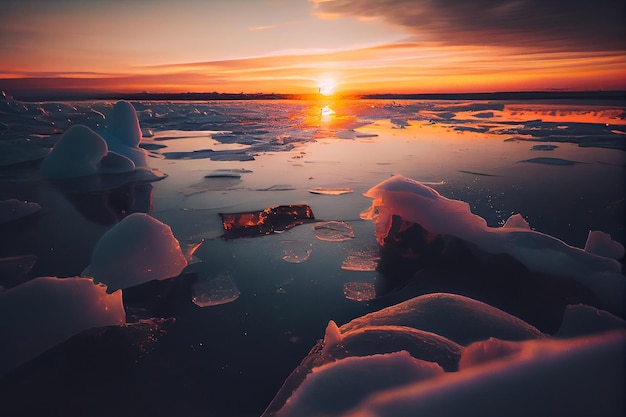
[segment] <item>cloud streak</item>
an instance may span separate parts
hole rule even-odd
[[[315,13],[322,18],[357,17],[383,19],[406,30],[418,39],[452,45],[504,45],[534,48],[547,48],[564,51],[616,50],[626,51],[626,2],[614,0],[446,0],[309,0],[315,3]]]
[[[522,48],[510,48],[490,46],[457,46],[420,43],[405,43],[323,53],[305,53],[238,59],[138,67],[131,71],[117,74],[32,72],[17,74],[4,71],[6,80],[0,80],[0,89],[17,90],[20,84],[25,88],[64,88],[127,91],[192,91],[304,93],[315,93],[320,80],[331,78],[339,82],[339,92],[358,93],[391,92],[448,92],[501,91],[562,88],[573,89],[608,89],[623,88],[623,69],[626,64],[626,58],[604,51],[580,52],[530,52]],[[15,80],[19,75],[31,80]]]
[[[295,25],[300,23],[302,22],[298,20],[295,20],[291,21],[277,24],[265,25],[255,26],[248,29],[250,31],[260,31],[276,29],[289,26]]]

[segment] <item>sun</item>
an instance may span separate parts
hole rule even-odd
[[[318,85],[319,93],[320,94],[324,96],[330,96],[334,94],[335,93],[336,85],[334,81],[330,80],[322,80],[324,81],[320,81]]]

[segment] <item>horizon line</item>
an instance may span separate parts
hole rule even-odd
[[[146,91],[124,92],[79,89],[51,89],[46,91],[20,90],[13,92],[1,89],[2,95],[21,101],[72,100],[114,100],[172,100],[176,101],[213,100],[319,100],[356,99],[439,99],[443,100],[462,99],[492,99],[496,100],[517,99],[597,99],[620,100],[626,101],[626,90],[618,89],[598,90],[600,89],[580,90],[554,89],[550,90],[519,90],[497,91],[455,92],[410,92],[404,93],[388,92],[366,93],[336,93],[330,96],[323,96],[317,93],[272,93],[258,92],[254,93],[240,92],[196,92],[192,91],[182,92],[164,92]]]

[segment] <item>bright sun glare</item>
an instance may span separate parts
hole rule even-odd
[[[334,94],[336,86],[334,82],[331,80],[322,80],[318,85],[319,90],[319,94],[326,96],[330,96]]]

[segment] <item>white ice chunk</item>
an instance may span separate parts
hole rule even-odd
[[[41,206],[37,203],[24,201],[20,201],[16,199],[0,200],[0,223],[4,223],[16,220],[34,213],[40,210]]]
[[[139,147],[142,137],[142,133],[136,111],[131,103],[121,100],[116,103],[110,111],[107,117],[107,129],[100,133],[108,144],[109,149],[132,160],[136,167],[148,168],[147,152]]]
[[[519,213],[517,214],[511,215],[507,220],[503,226],[505,228],[518,228],[530,230],[530,226],[526,220]]]
[[[474,244],[486,252],[496,254],[509,254],[532,271],[573,278],[594,291],[606,308],[612,311],[621,311],[623,304],[623,295],[626,290],[626,280],[621,272],[621,264],[616,260],[591,254],[581,249],[572,247],[558,239],[542,233],[517,227],[513,228],[507,227],[489,228],[483,218],[472,213],[468,204],[462,201],[447,199],[431,188],[419,182],[396,174],[367,191],[364,195],[374,199],[370,209],[360,214],[363,219],[370,219],[374,222],[377,241],[382,245],[391,227],[392,218],[395,214],[406,221],[419,224],[430,233],[453,236]]]
[[[132,104],[124,100],[122,100],[115,103],[108,115],[107,120],[107,129],[109,133],[114,136],[119,143],[131,147],[137,147],[141,141],[142,135],[140,126],[137,114]]]
[[[339,327],[342,334],[364,327],[389,325],[410,327],[438,334],[460,344],[465,345],[474,341],[487,339],[491,336],[506,340],[522,340],[543,337],[542,333],[531,325],[503,311],[482,302],[458,295],[442,293],[434,293],[420,296],[369,314],[357,318]]]
[[[91,276],[107,285],[110,289],[127,288],[153,280],[161,280],[178,276],[188,264],[178,241],[174,236],[169,226],[143,213],[135,213],[128,216],[105,233],[97,243],[91,255],[91,263],[82,275]]]
[[[108,156],[108,146],[104,139],[88,127],[81,125],[74,125],[63,134],[49,154],[42,162],[40,171],[42,176],[48,178],[70,178],[87,176],[102,173],[110,173],[131,172],[136,168],[133,162],[120,156]]]
[[[612,239],[610,235],[601,231],[589,231],[588,236],[584,250],[589,253],[595,254],[596,255],[613,259],[621,259],[625,253],[625,249],[622,244]]]
[[[90,278],[68,278],[40,277],[0,293],[0,368],[0,376],[37,356],[53,346],[89,328],[112,325],[119,325],[125,323],[125,312],[122,302],[122,291],[107,294],[105,285],[97,284]]]
[[[626,346],[626,333],[619,331],[598,336],[563,340],[548,340],[507,343],[505,355],[502,349],[495,349],[493,360],[456,372],[448,373],[426,383],[419,383],[374,394],[341,417],[394,417],[474,415],[487,417],[508,415],[539,416],[587,416],[591,415],[620,416],[626,411],[624,401],[624,350]],[[490,355],[484,353],[485,344],[493,343],[489,341],[470,346],[462,355],[474,355],[479,351],[484,360]]]
[[[227,274],[221,274],[217,276],[207,279],[203,279],[195,283],[192,288],[193,292],[192,301],[198,306],[203,307],[219,305],[229,303],[236,300],[239,296],[240,292],[235,283],[231,275]]]
[[[358,404],[361,399],[372,393],[382,390],[429,379],[443,374],[443,369],[437,364],[413,358],[405,351],[395,353],[345,358],[313,369],[312,373],[307,376],[301,386],[296,390],[276,416],[281,417],[293,417],[334,416],[348,410]]]

